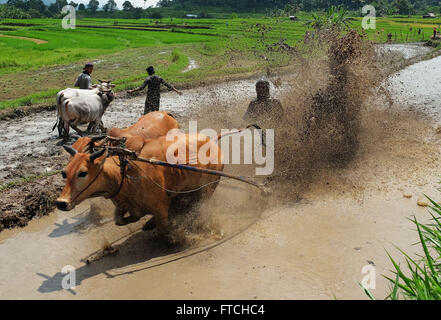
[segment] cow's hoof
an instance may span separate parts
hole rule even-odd
[[[149,220],[143,227],[143,231],[151,231],[155,229],[156,228],[156,224],[153,218]]]
[[[181,245],[181,242],[178,240],[173,238],[171,235],[167,233],[168,234],[158,234],[157,237],[158,244],[159,244],[168,250],[173,250],[177,248]]]

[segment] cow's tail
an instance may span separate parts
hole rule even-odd
[[[58,125],[58,116],[57,118],[57,122],[55,122],[54,127],[53,127],[51,132],[54,132],[55,129]]]
[[[56,123],[55,123],[51,132],[53,132],[58,125],[59,121],[59,117],[57,114],[57,118]]]
[[[254,128],[258,130],[261,136],[261,142],[263,146],[266,146],[265,142],[266,140],[265,134],[261,127],[259,125],[255,124],[250,124],[246,126],[246,127],[236,131],[224,133],[220,133],[217,137],[217,141],[221,140],[222,138],[233,135],[238,134],[250,128]]]

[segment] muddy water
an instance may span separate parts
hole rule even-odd
[[[158,244],[152,232],[138,232],[143,222],[119,229],[112,224],[112,204],[102,200],[87,201],[70,213],[57,213],[31,222],[26,229],[0,232],[0,298],[62,298],[85,299],[89,298],[188,299],[224,298],[239,299],[334,299],[365,298],[357,284],[363,279],[362,268],[369,264],[376,266],[377,289],[372,292],[380,298],[385,296],[387,283],[382,277],[391,267],[385,249],[397,256],[395,245],[411,253],[415,252],[416,235],[406,218],[414,215],[421,220],[427,219],[427,210],[416,205],[418,199],[427,194],[437,199],[438,169],[441,163],[437,156],[441,138],[435,130],[435,124],[406,111],[408,105],[395,103],[395,110],[388,110],[379,103],[364,111],[361,138],[362,151],[349,167],[324,169],[318,182],[298,201],[281,205],[276,199],[263,198],[250,187],[229,181],[221,184],[214,197],[201,208],[202,217],[209,216],[207,230],[201,230],[195,245],[184,249],[169,248]],[[202,118],[202,126],[224,124],[240,126],[239,118],[253,94],[253,81],[241,81],[234,85],[216,86],[187,91],[182,98],[170,93],[164,95],[163,108],[172,112],[182,121],[204,112],[209,116]],[[143,97],[116,101],[104,121],[120,126],[133,123],[143,110]],[[67,265],[76,267],[76,289],[68,291],[61,289],[62,268]],[[101,258],[95,253],[111,243],[118,252]],[[24,138],[10,137],[21,142],[21,149],[34,147]],[[28,122],[28,126],[33,122],[27,118],[12,123]],[[36,117],[45,123],[45,114],[41,114]],[[413,194],[411,199],[403,198],[404,193]]]
[[[409,110],[418,113],[422,113],[430,117],[439,122],[441,119],[441,109],[440,105],[441,97],[441,76],[439,66],[441,62],[441,56],[436,58],[418,63],[410,66],[394,75],[386,83],[393,95],[393,98],[398,106],[405,104]]]
[[[424,46],[420,43],[411,43],[409,44],[386,44],[377,46],[376,49],[380,54],[390,53],[394,53],[400,55],[405,59],[410,59],[430,52],[431,48],[427,46]]]
[[[189,63],[188,67],[184,70],[182,71],[183,73],[188,72],[195,69],[199,68],[199,66],[196,61],[196,60],[193,59],[189,59]]]

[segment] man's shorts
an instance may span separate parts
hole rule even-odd
[[[160,106],[160,102],[158,101],[152,101],[150,100],[145,102],[144,114],[151,113],[149,112],[159,111]]]

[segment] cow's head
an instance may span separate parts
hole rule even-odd
[[[65,150],[72,156],[66,168],[62,173],[63,178],[66,179],[66,183],[61,195],[56,201],[56,205],[60,210],[69,211],[73,209],[84,200],[95,197],[104,196],[109,193],[103,172],[104,168],[104,163],[107,157],[105,148],[92,154],[82,153],[69,146],[64,146]]]
[[[106,108],[115,98],[115,94],[112,90],[116,87],[114,84],[110,84],[112,80],[97,80],[101,83],[98,85],[93,86],[98,89],[99,94],[103,101],[103,104]]]

